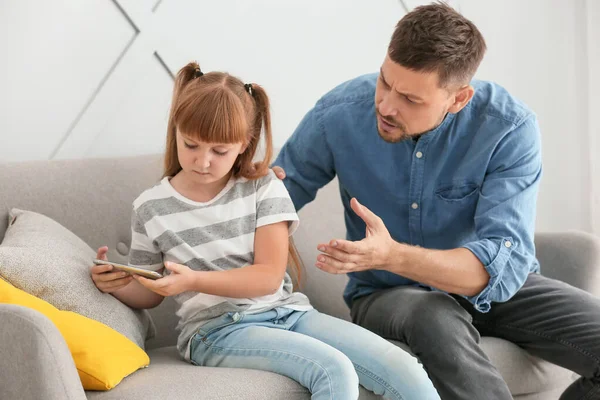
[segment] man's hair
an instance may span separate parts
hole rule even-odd
[[[390,59],[406,68],[416,71],[438,73],[440,87],[446,87],[452,84],[466,84],[472,79],[482,59],[486,49],[485,40],[475,25],[447,4],[443,3],[436,3],[417,7],[402,18],[398,23],[392,36],[388,49]]]

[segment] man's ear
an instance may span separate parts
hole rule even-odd
[[[474,89],[471,85],[467,85],[458,89],[453,95],[454,99],[454,103],[450,107],[447,112],[453,113],[457,113],[463,109],[469,102],[472,98],[474,94]]]

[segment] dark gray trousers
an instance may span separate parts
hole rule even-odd
[[[581,376],[561,396],[561,400],[584,400],[600,399],[600,300],[588,293],[562,282],[536,274],[530,274],[524,285],[515,296],[505,303],[493,303],[489,313],[480,313],[467,301],[460,297],[413,287],[404,286],[379,291],[356,300],[351,310],[353,321],[385,338],[401,341],[407,344],[423,364],[443,400],[465,399],[506,400],[512,399],[508,387],[479,345],[480,336],[490,336],[504,339],[514,343],[536,356],[575,372]]]

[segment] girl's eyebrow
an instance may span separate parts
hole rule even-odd
[[[200,143],[206,144],[212,147],[219,147],[230,148],[231,144],[225,143],[208,143],[200,141],[196,141],[195,139],[190,138],[185,135],[181,134],[182,138],[186,141],[196,145],[202,144]]]

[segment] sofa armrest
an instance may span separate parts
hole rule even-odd
[[[42,314],[34,310],[21,306],[6,304],[0,304],[0,399],[13,399],[82,400],[86,399],[74,362],[66,343],[61,334],[52,322]]]
[[[600,238],[582,231],[570,231],[557,233],[536,233],[535,240],[537,258],[540,262],[542,275],[563,281],[600,297]]]

